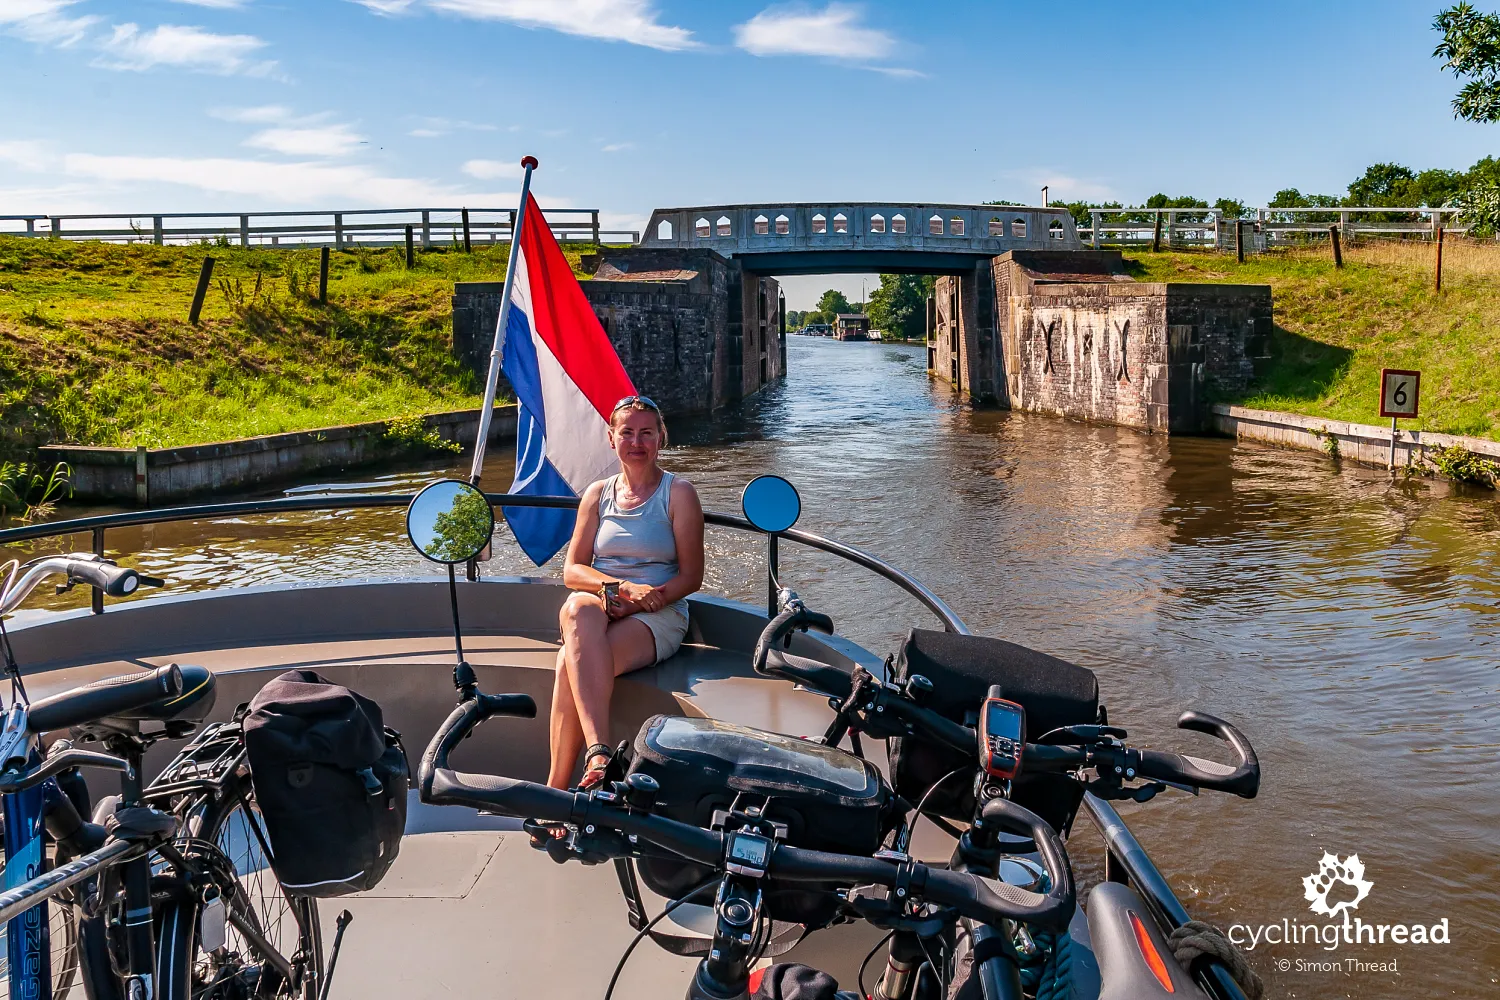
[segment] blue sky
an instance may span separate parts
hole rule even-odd
[[[600,207],[613,224],[637,228],[653,207],[766,200],[1038,201],[1044,183],[1055,197],[1140,201],[1157,191],[1263,203],[1281,186],[1337,194],[1372,161],[1461,168],[1500,149],[1500,131],[1454,120],[1448,104],[1458,85],[1431,58],[1437,2],[1019,2],[1015,0],[768,3],[752,0],[0,0],[0,213],[363,207],[430,204],[509,205],[521,154],[540,157],[535,189],[542,204]]]

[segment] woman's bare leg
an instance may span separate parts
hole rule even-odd
[[[609,711],[615,677],[655,662],[655,639],[646,624],[627,618],[610,623],[597,596],[577,591],[568,598],[559,614],[563,642],[551,716],[552,760],[548,782],[555,787],[568,787],[578,752],[584,746],[609,742]],[[564,699],[564,692],[571,692],[571,699]]]
[[[548,782],[551,787],[565,789],[571,786],[572,773],[579,754],[584,747],[584,740],[565,663],[565,650],[560,648],[557,657],[554,689],[550,720],[550,741],[551,759]]]

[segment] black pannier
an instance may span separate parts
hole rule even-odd
[[[925,705],[952,721],[975,725],[979,708],[992,684],[1000,685],[1005,698],[1021,705],[1026,712],[1026,740],[1030,741],[1059,726],[1097,722],[1099,689],[1093,671],[997,638],[912,629],[897,656],[893,671],[900,682],[913,674],[925,675],[934,685]],[[964,757],[951,749],[928,741],[899,738],[892,741],[891,768],[896,791],[915,804],[947,773],[967,765]],[[1083,795],[1076,783],[1060,775],[1027,774],[1024,763],[1013,787],[1013,801],[1039,814],[1060,832],[1070,825]],[[967,771],[944,782],[927,800],[926,810],[964,823],[973,819],[974,800],[971,761]]]
[[[843,751],[810,741],[708,719],[658,715],[646,720],[634,741],[630,773],[646,773],[660,785],[654,812],[702,827],[712,826],[715,810],[728,810],[742,793],[741,808],[766,802],[765,819],[787,826],[786,842],[793,846],[868,857],[875,852],[897,818],[894,796],[875,765]],[[838,905],[830,893],[801,882],[783,886],[769,879],[765,894],[768,914],[774,919],[820,926],[833,919]],[[712,870],[690,862],[647,857],[640,862],[641,878],[658,894],[675,899],[710,877]]]
[[[405,826],[409,769],[398,733],[385,727],[380,705],[309,670],[291,670],[273,679],[252,699],[242,723],[255,797],[264,817],[277,877],[293,894],[327,897],[371,889],[379,883],[395,860]]]

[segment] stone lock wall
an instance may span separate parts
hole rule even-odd
[[[1267,353],[1272,325],[1272,302],[1270,286],[1139,283],[1129,279],[1118,251],[1019,251],[996,257],[992,263],[993,326],[979,321],[988,291],[979,283],[969,292],[965,276],[946,276],[938,281],[935,297],[941,334],[944,303],[958,300],[960,358],[956,367],[941,335],[935,353],[934,374],[950,378],[955,366],[960,373],[959,387],[977,402],[986,386],[994,386],[991,398],[1002,406],[1173,433],[1198,433],[1212,429],[1210,405],[1214,389],[1241,390],[1254,375],[1256,361]],[[986,342],[996,342],[999,350],[985,353]],[[962,328],[972,321],[973,335]]]
[[[736,263],[710,250],[630,250],[608,251],[585,258],[584,265],[594,276],[580,284],[637,390],[658,402],[669,415],[706,412],[753,393],[783,374],[779,312],[780,291],[774,279],[743,271]],[[460,283],[454,287],[454,351],[482,375],[486,371],[503,288],[503,283]]]

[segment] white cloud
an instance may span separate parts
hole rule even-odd
[[[155,183],[177,185],[211,193],[260,198],[284,206],[344,205],[385,207],[401,204],[446,204],[466,198],[471,205],[483,200],[502,205],[514,200],[514,193],[475,194],[423,179],[383,176],[365,166],[316,163],[281,163],[225,158],[146,157],[73,153],[63,157],[65,175],[118,184]]]
[[[447,133],[438,130],[423,128],[419,128],[410,131],[408,135],[412,137],[423,138],[432,138],[441,137]]]
[[[1116,191],[1107,184],[1057,173],[1047,168],[1032,168],[1005,172],[1003,175],[1031,185],[1035,193],[1031,197],[1035,203],[1040,204],[1040,190],[1043,185],[1049,187],[1049,197],[1051,201],[1074,200],[1101,201],[1117,198]]]
[[[256,36],[216,34],[194,26],[161,25],[144,33],[134,22],[115,26],[112,36],[101,44],[103,54],[95,64],[106,68],[124,70],[145,70],[159,65],[192,69],[221,74],[247,73],[262,76],[274,67],[274,62],[251,63],[247,57],[267,44]]]
[[[269,150],[291,156],[339,157],[354,152],[366,137],[354,132],[348,124],[333,124],[324,126],[304,128],[277,127],[263,130],[246,140],[245,145]]]
[[[238,108],[224,107],[211,109],[209,113],[212,117],[231,122],[258,124],[270,124],[287,122],[293,118],[291,110],[283,106],[275,105]]]
[[[214,9],[238,9],[247,5],[250,0],[170,0],[176,3]]]
[[[355,2],[377,13],[384,15],[390,15],[403,13],[414,4],[414,0],[352,0]]]
[[[697,47],[690,30],[661,23],[652,0],[422,0],[427,8],[474,19],[503,21],[529,28],[545,28],[576,36],[612,41],[621,41],[667,51],[677,51]],[[417,0],[353,0],[361,5],[382,15],[402,14],[414,6]]]
[[[76,4],[78,0],[0,0],[0,31],[32,42],[61,46],[73,45],[83,37],[87,29],[100,20],[97,16],[89,15],[74,17],[66,16],[65,11]]]
[[[601,152],[609,153],[628,150],[634,148],[635,143],[631,142],[620,142],[605,145],[601,147]]]
[[[52,166],[56,159],[45,142],[35,140],[0,140],[0,162],[8,163],[27,171],[42,172]]]
[[[742,49],[756,56],[785,55],[817,56],[854,61],[882,59],[896,51],[896,40],[886,32],[861,25],[862,11],[858,6],[834,2],[819,11],[800,5],[771,6],[734,29],[736,44]]]
[[[464,163],[461,168],[464,173],[477,179],[487,180],[501,178],[520,178],[523,174],[523,170],[517,163],[480,159],[473,159]]]
[[[418,118],[422,125],[410,131],[408,135],[420,138],[433,138],[440,137],[454,131],[496,131],[496,126],[490,124],[476,123],[463,120],[453,120],[437,117]]]

